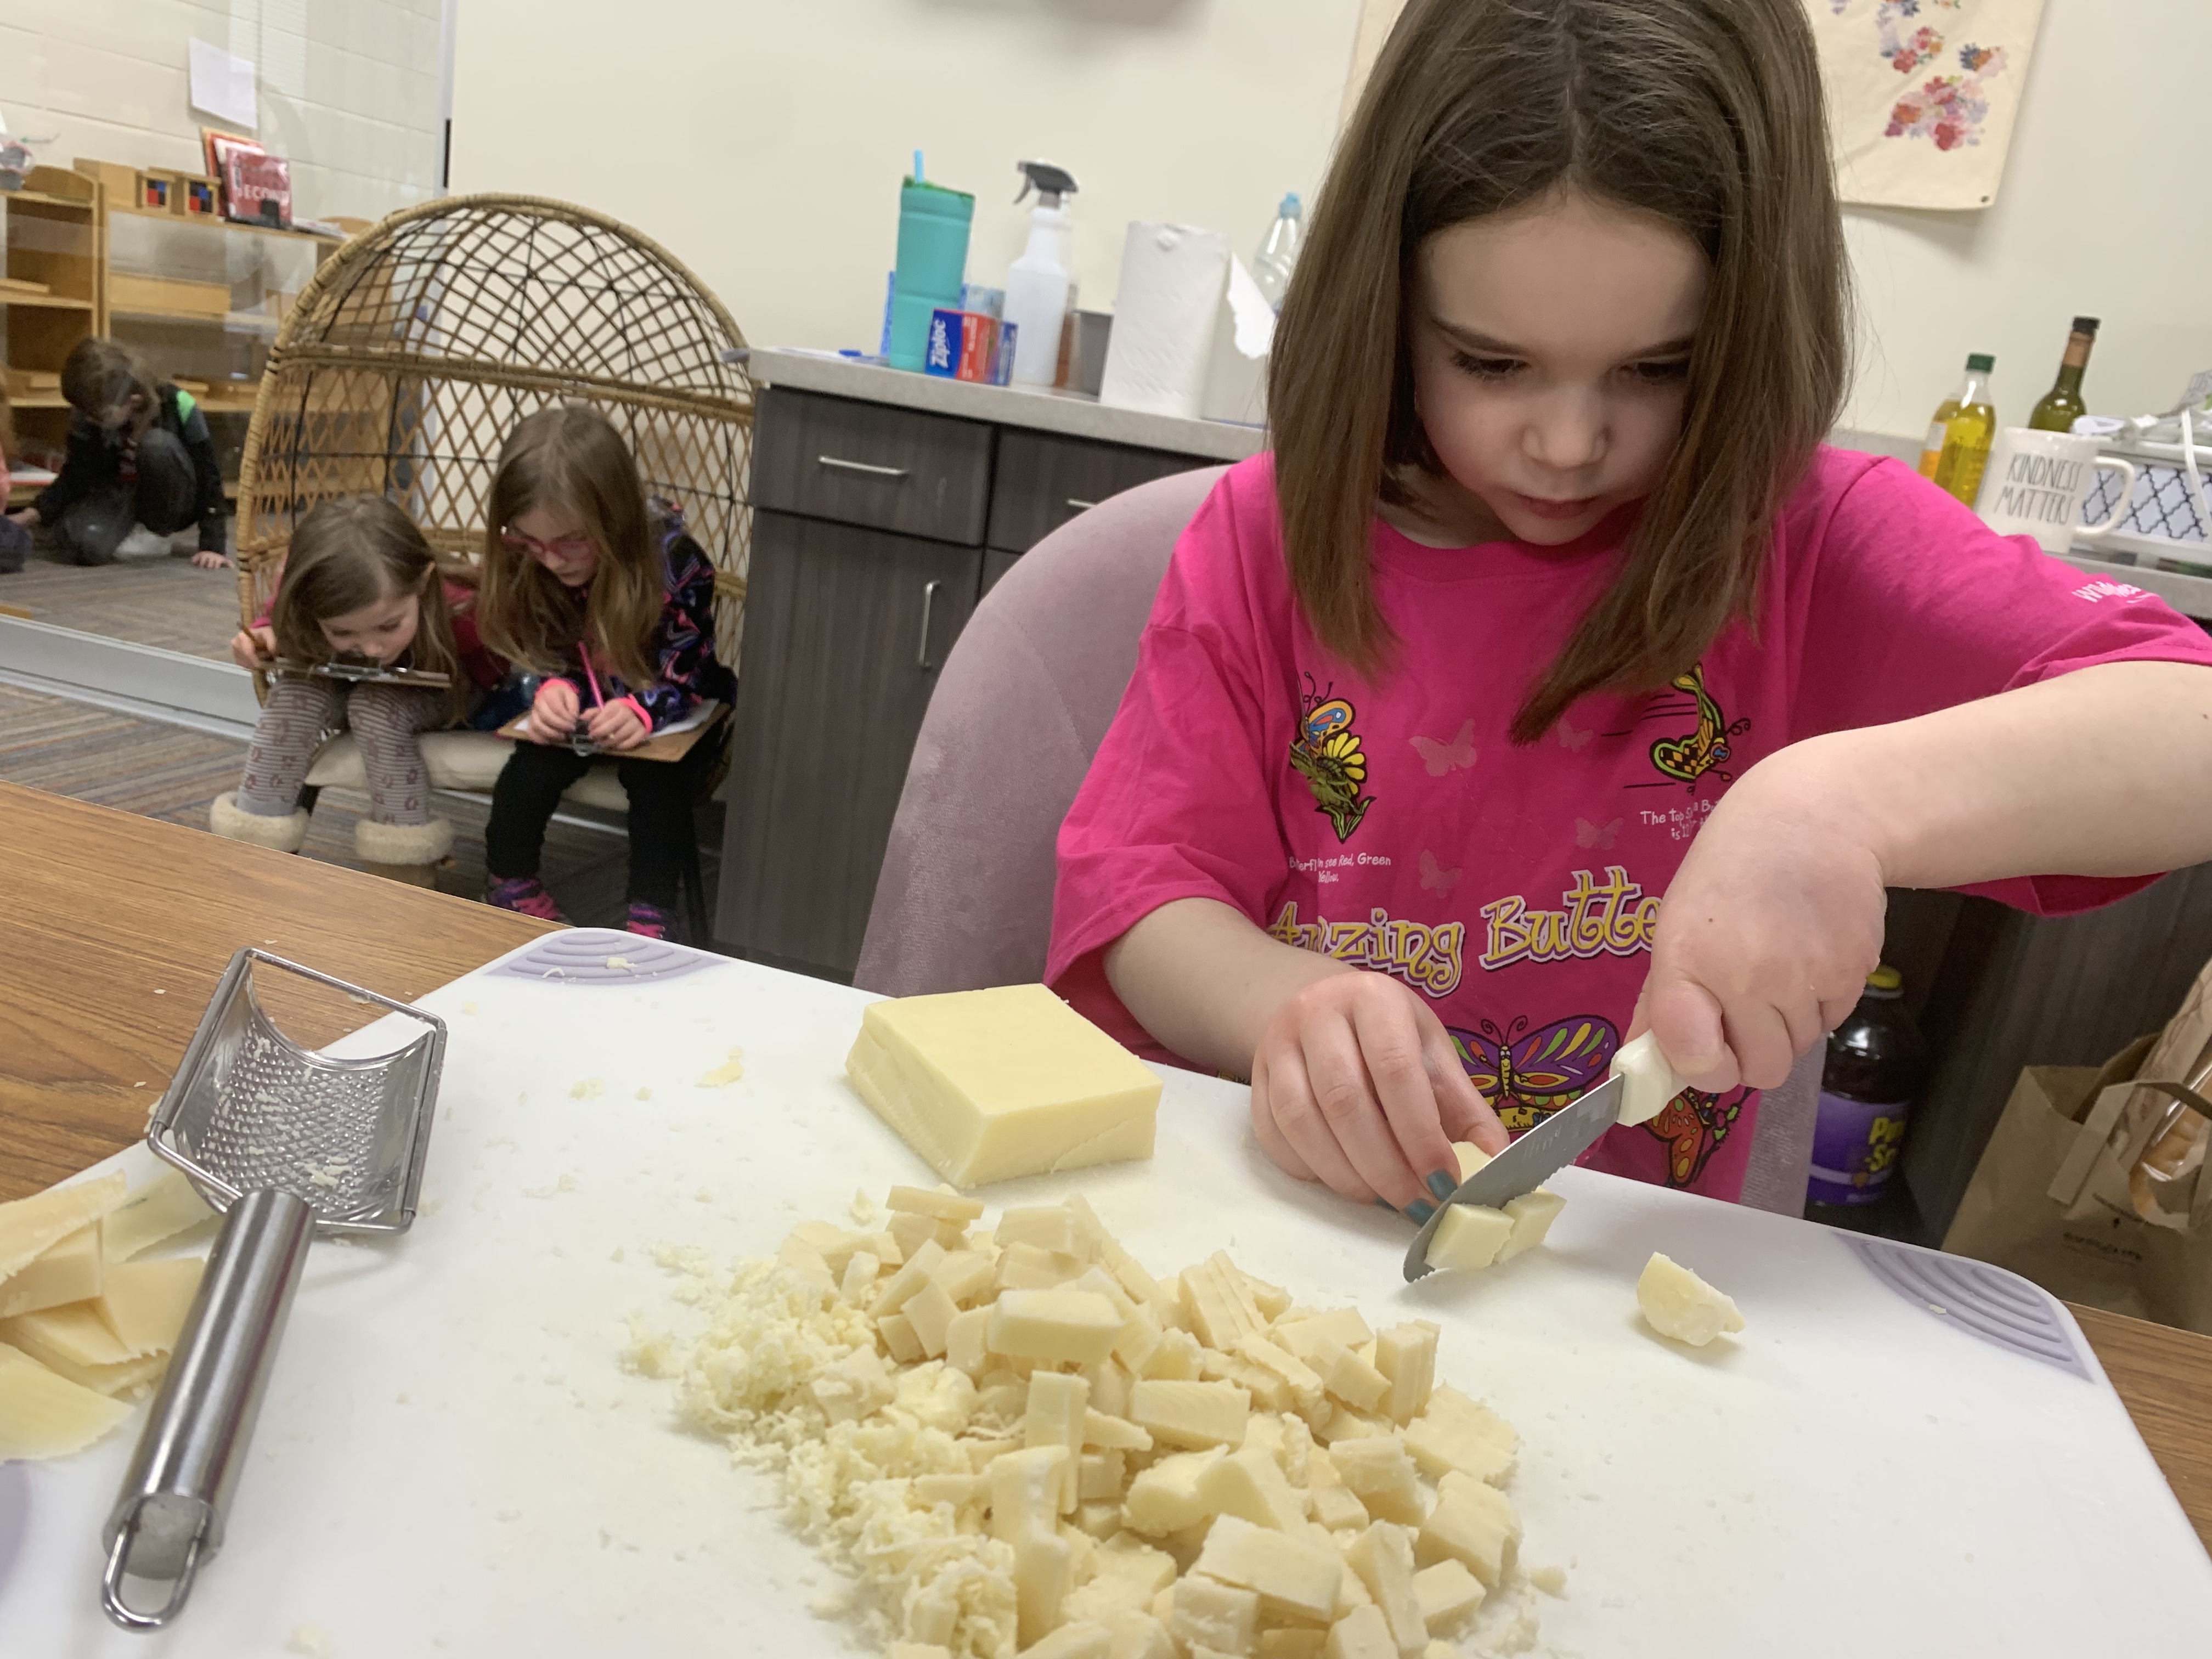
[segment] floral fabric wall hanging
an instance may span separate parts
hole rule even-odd
[[[1850,204],[1945,210],[1978,210],[1996,200],[2043,11],[2044,0],[1805,0],[1820,46],[1841,198]]]

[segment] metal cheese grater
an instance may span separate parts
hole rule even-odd
[[[130,1630],[164,1626],[185,1605],[198,1569],[222,1547],[228,1511],[287,1314],[313,1234],[402,1233],[412,1224],[436,1098],[447,1028],[434,1016],[255,949],[234,956],[149,1123],[148,1142],[155,1154],[185,1171],[225,1219],[106,1529],[102,1605],[111,1620]],[[300,976],[417,1022],[427,1030],[401,1049],[368,1059],[339,1060],[301,1048],[270,1022],[254,992],[255,964]],[[170,1582],[165,1604],[143,1613],[125,1600],[125,1577]]]

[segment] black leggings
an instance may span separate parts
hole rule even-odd
[[[695,835],[692,809],[704,772],[720,750],[721,732],[707,733],[678,762],[619,759],[617,774],[629,798],[629,855],[627,896],[665,908],[675,908],[685,854]],[[545,745],[521,739],[496,780],[486,834],[487,866],[493,879],[538,875],[545,830],[563,791],[580,779],[593,763],[563,745]]]

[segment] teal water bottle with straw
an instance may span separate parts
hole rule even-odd
[[[974,208],[974,195],[928,183],[922,175],[921,154],[917,150],[914,173],[902,183],[889,356],[893,368],[918,371],[923,369],[928,327],[933,312],[939,307],[959,309]]]

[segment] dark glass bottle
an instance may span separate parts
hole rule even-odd
[[[1811,1205],[1855,1206],[1872,1204],[1882,1196],[1901,1151],[1911,1100],[1924,1076],[1927,1056],[1923,1039],[1903,1008],[1901,975],[1885,964],[1869,975],[1863,995],[1853,1012],[1827,1040],[1808,1194]]]
[[[2032,429],[2069,434],[2075,420],[2087,412],[2081,389],[2084,375],[2100,324],[2099,318],[2076,316],[2053,388],[2036,404],[2028,423]]]

